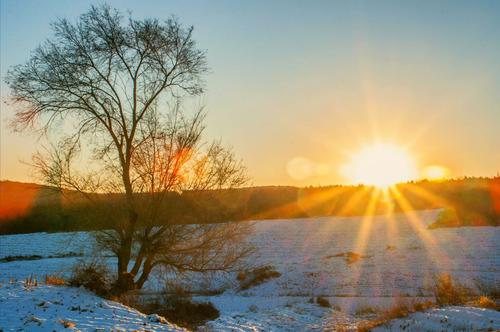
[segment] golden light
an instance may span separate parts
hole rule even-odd
[[[413,160],[406,150],[395,145],[383,143],[377,143],[364,148],[356,154],[352,156],[350,163],[344,166],[344,173],[352,182],[376,186],[382,188],[386,188],[392,185],[400,182],[404,182],[415,179],[417,173],[415,164]]]
[[[422,172],[422,178],[427,179],[433,181],[445,179],[449,174],[449,170],[446,167],[437,165],[433,165],[426,167]]]

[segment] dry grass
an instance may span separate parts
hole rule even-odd
[[[76,322],[75,324],[74,322],[61,319],[60,318],[59,323],[65,327],[63,328],[74,328],[76,326]]]
[[[240,284],[240,290],[246,290],[250,288],[261,284],[271,279],[280,277],[281,273],[275,270],[274,266],[264,266],[252,270],[238,273],[237,278]]]
[[[449,274],[443,274],[436,277],[434,283],[435,283],[433,291],[436,300],[436,304],[430,301],[422,302],[416,302],[410,305],[402,302],[397,303],[387,310],[379,312],[376,318],[367,322],[361,323],[358,327],[358,331],[363,332],[370,331],[376,327],[387,323],[392,320],[406,317],[412,313],[425,311],[437,305],[441,306],[469,304],[475,306],[488,309],[500,310],[500,306],[497,303],[495,297],[484,295],[478,297],[474,291],[460,283],[455,281]],[[483,294],[486,293],[498,296],[499,286],[488,284],[481,284],[478,288]],[[358,309],[356,315],[366,315],[377,311],[369,306]]]
[[[357,307],[355,314],[358,316],[372,315],[377,313],[380,311],[376,308],[371,306],[363,306],[358,308]]]
[[[500,300],[500,285],[499,283],[484,281],[477,281],[476,286],[480,295],[489,297],[490,298],[494,300]]]
[[[365,322],[362,323],[357,326],[357,331],[360,332],[368,332],[377,327],[385,323],[385,321],[381,321],[377,319],[378,320],[376,320]]]
[[[467,300],[475,295],[472,290],[457,282],[453,280],[449,274],[441,274],[435,278],[434,294],[437,304],[442,306],[445,305],[459,305],[464,304]]]
[[[482,308],[495,310],[500,311],[500,305],[494,300],[486,296],[480,296],[479,298],[471,302],[471,305]]]
[[[431,301],[428,301],[424,302],[417,302],[413,303],[412,307],[414,312],[421,312],[426,310],[435,306],[435,304]]]
[[[60,277],[55,276],[51,275],[46,275],[45,278],[45,284],[48,285],[63,286],[67,284],[66,280]]]
[[[327,259],[334,258],[343,257],[347,264],[349,264],[349,265],[359,261],[359,260],[363,258],[368,258],[372,256],[367,256],[359,254],[355,252],[343,252],[333,255],[326,256],[323,258]]]
[[[24,286],[26,289],[30,289],[38,286],[38,282],[36,276],[31,275],[25,279],[24,282]]]
[[[432,302],[429,301],[425,302],[416,302],[410,305],[403,302],[396,302],[393,306],[386,310],[380,311],[375,319],[365,322],[361,323],[358,327],[358,331],[365,332],[370,331],[374,328],[381,325],[385,324],[394,319],[405,318],[411,313],[424,311],[434,306]]]

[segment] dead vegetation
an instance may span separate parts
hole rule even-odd
[[[480,296],[480,297],[470,303],[473,306],[486,309],[490,309],[498,311],[500,311],[500,305],[496,301],[492,299],[487,296]]]
[[[76,325],[76,323],[71,321],[60,319],[59,322],[64,328],[74,328]]]
[[[211,320],[217,319],[220,314],[219,310],[212,303],[208,301],[201,302],[193,301],[190,295],[186,290],[179,286],[174,288],[170,287],[163,292],[163,294],[157,297],[145,299],[139,293],[131,292],[119,295],[115,300],[123,304],[136,309],[148,315],[154,315],[159,322],[163,320],[168,321],[189,329],[195,329],[200,326]]]
[[[435,277],[434,293],[435,299],[437,304],[441,306],[450,305],[460,305],[464,304],[474,295],[472,290],[460,283],[453,280],[449,274],[442,274]]]
[[[275,270],[274,266],[262,266],[252,270],[240,271],[236,277],[240,284],[239,290],[246,290],[250,288],[261,284],[271,279],[280,277],[281,273]]]
[[[408,316],[409,314],[420,311],[424,311],[430,308],[435,305],[431,301],[423,302],[416,302],[412,304],[408,304],[401,301],[397,301],[393,306],[388,309],[384,310],[378,310],[372,307],[365,307],[368,308],[360,312],[365,314],[363,315],[372,314],[377,314],[377,317],[375,319],[365,322],[361,323],[358,327],[358,331],[363,332],[367,332],[378,326],[385,324],[394,319],[403,318]],[[358,315],[358,311],[356,314]]]
[[[355,312],[355,315],[359,316],[363,316],[372,315],[378,313],[379,311],[378,309],[372,306],[365,305],[365,306],[358,307]]]
[[[476,286],[480,295],[482,296],[486,296],[494,300],[499,301],[500,301],[500,284],[493,281],[483,281],[481,280],[476,282]]]
[[[75,287],[80,287],[82,286],[100,296],[105,297],[109,297],[111,290],[111,284],[107,267],[103,265],[96,262],[91,262],[85,263],[78,264],[74,267],[72,275],[68,282],[69,285]]]
[[[67,284],[66,280],[60,277],[52,275],[46,275],[45,278],[45,283],[46,285],[63,286]]]
[[[372,256],[357,254],[359,253],[348,251],[350,252],[342,252],[334,255],[326,256],[325,255],[325,259],[343,257],[346,263],[349,265],[359,261],[361,259],[365,258],[369,258]]]
[[[320,306],[326,308],[330,308],[331,306],[331,305],[328,299],[324,297],[319,296],[317,297],[316,298],[316,303]]]
[[[431,301],[421,302],[416,302],[410,305],[403,302],[398,302],[387,310],[379,311],[369,306],[363,307],[356,311],[356,315],[363,316],[377,313],[377,318],[363,323],[358,326],[358,331],[364,332],[369,331],[378,326],[385,324],[394,319],[403,318],[414,312],[422,312],[434,307],[440,307],[454,305],[468,305],[487,309],[500,310],[500,306],[498,302],[499,287],[495,284],[481,282],[477,284],[478,292],[453,279],[450,274],[442,274],[435,277],[433,291],[435,299],[435,304]]]
[[[38,285],[37,277],[32,274],[24,280],[24,288],[28,290],[34,287],[37,287]]]

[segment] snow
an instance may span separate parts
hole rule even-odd
[[[394,303],[432,300],[431,288],[436,274],[449,273],[456,279],[473,287],[479,281],[494,284],[500,284],[500,227],[465,227],[427,230],[427,225],[434,221],[440,210],[430,210],[404,214],[370,217],[333,217],[259,221],[254,222],[254,232],[248,237],[258,250],[250,262],[256,265],[270,265],[281,273],[280,277],[244,291],[239,291],[235,274],[206,277],[191,275],[177,282],[182,283],[191,290],[206,294],[206,290],[225,289],[221,296],[194,296],[197,300],[212,301],[221,312],[221,317],[206,325],[218,331],[263,331],[328,330],[340,325],[349,330],[367,318],[356,315],[356,311],[367,306],[381,309],[389,307]],[[81,253],[86,257],[91,256],[93,239],[90,233],[47,233],[6,236],[0,236],[0,257],[24,255],[58,256],[69,253]],[[69,276],[72,265],[82,257],[66,257],[0,263],[0,281],[6,282],[12,278],[22,280],[31,274],[42,277],[46,274]],[[500,329],[499,323],[491,312],[473,308],[431,309],[424,314],[414,314],[406,320],[415,318],[416,324],[421,320],[433,321],[442,314],[454,319],[461,315],[452,313],[457,310],[464,315],[485,315],[486,319],[493,319],[494,328]],[[335,308],[324,308],[309,302],[310,297],[325,296]],[[149,291],[156,292],[163,288],[164,282],[155,276],[144,287]],[[341,253],[354,252],[362,256],[358,261],[349,263]],[[470,320],[478,328],[484,325],[481,320]],[[112,269],[115,264],[114,258],[105,257]],[[457,326],[463,323],[456,319]]]
[[[471,307],[446,307],[429,310],[425,312],[417,312],[403,319],[397,319],[390,322],[389,324],[375,328],[372,332],[399,331],[419,331],[440,332],[445,330],[450,331],[492,331],[500,329],[500,312],[486,309]]]
[[[64,322],[72,326],[67,330],[92,331],[130,331],[134,330],[141,331],[185,331],[185,330],[167,322],[159,323],[157,317],[147,316],[122,304],[102,299],[83,289],[61,286],[39,285],[26,288],[23,282],[14,282],[0,285],[0,330],[7,331],[57,331],[64,330]]]

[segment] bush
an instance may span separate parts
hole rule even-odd
[[[242,272],[238,273],[237,278],[240,283],[240,290],[245,290],[250,288],[261,284],[268,280],[273,278],[277,278],[281,276],[281,273],[275,270],[273,266],[263,266],[250,271]]]
[[[188,291],[179,284],[175,282],[166,282],[164,291],[161,296],[145,297],[136,292],[130,292],[123,294],[116,298],[117,301],[128,306],[136,309],[148,315],[151,315],[151,319],[159,322],[165,318],[170,322],[189,329],[195,329],[210,320],[213,320],[219,317],[219,310],[210,302],[197,302],[193,301]]]
[[[469,289],[462,285],[453,281],[452,277],[448,274],[443,274],[436,277],[434,291],[435,298],[438,305],[459,305],[464,304],[471,293]]]
[[[329,308],[331,307],[329,300],[323,297],[317,297],[316,299],[316,303],[320,306],[322,307]]]
[[[161,306],[154,311],[159,315],[163,316],[169,320],[169,321],[181,326],[192,328],[202,325],[207,321],[217,319],[220,314],[219,310],[210,302],[194,302],[188,297],[167,297],[164,305],[159,305]]]
[[[70,286],[78,287],[82,286],[100,296],[108,296],[110,293],[109,279],[108,276],[109,274],[107,268],[103,265],[93,262],[88,263],[82,263],[78,264],[74,267],[72,275],[69,281]]]

